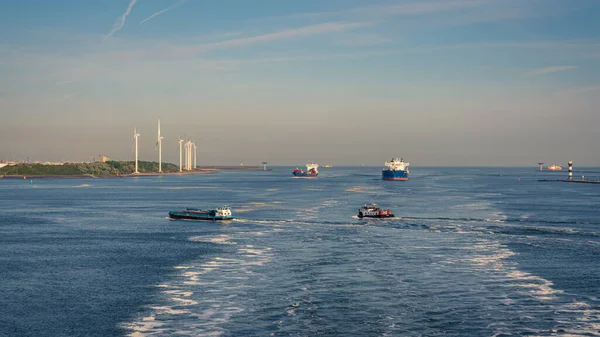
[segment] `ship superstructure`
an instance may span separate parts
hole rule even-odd
[[[382,180],[398,180],[403,181],[409,179],[409,173],[408,166],[411,165],[407,162],[404,162],[402,158],[393,158],[390,162],[385,161],[385,166],[382,171]]]
[[[361,218],[385,218],[394,217],[394,216],[389,209],[380,209],[376,204],[372,204],[368,205],[366,204],[358,210],[358,217]]]

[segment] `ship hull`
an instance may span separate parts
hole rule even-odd
[[[389,170],[385,170],[383,171],[382,172],[382,179],[384,180],[405,181],[409,179],[407,171],[403,170],[395,170],[397,171]]]
[[[222,216],[210,215],[209,213],[205,214],[197,214],[185,212],[174,211],[169,212],[169,217],[172,219],[198,220],[213,221],[233,220],[235,218],[232,216]]]
[[[372,215],[363,215],[359,214],[358,217],[362,219],[363,218],[392,218],[396,216],[394,214],[390,214]]]
[[[296,177],[316,177],[318,176],[318,172],[317,174],[311,174],[304,172],[298,172],[294,171],[293,174]]]

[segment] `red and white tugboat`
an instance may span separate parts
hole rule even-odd
[[[394,216],[389,209],[387,210],[380,209],[377,205],[373,204],[369,205],[365,205],[359,209],[358,217],[361,218],[385,218],[394,217]]]

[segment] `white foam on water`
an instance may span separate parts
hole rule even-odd
[[[501,212],[493,212],[488,215],[492,217],[484,220],[487,222],[505,222],[508,218],[508,216],[507,216]]]
[[[453,206],[452,208],[458,208],[466,210],[485,210],[490,208],[490,203],[488,202],[475,202],[477,203],[472,203],[468,204],[460,205]]]
[[[228,241],[231,240],[231,236],[224,234],[222,234],[215,237],[203,236],[194,236],[187,239],[190,241],[199,242],[203,242],[228,245],[234,245],[238,243],[232,241]]]
[[[127,335],[129,336],[134,337],[143,337],[164,332],[167,329],[162,329],[160,328],[164,323],[156,321],[154,316],[147,316],[142,318],[138,321],[134,323],[127,323],[122,325],[122,327],[132,332]]]
[[[515,254],[504,245],[492,240],[482,239],[471,247],[475,255],[457,262],[467,262],[474,266],[476,270],[480,270],[487,273],[491,272],[492,284],[514,290],[516,294],[498,301],[504,305],[510,305],[512,309],[522,311],[521,317],[533,320],[540,319],[536,316],[527,315],[530,309],[533,315],[541,308],[550,307],[559,316],[554,319],[556,323],[561,323],[561,329],[565,331],[561,336],[572,336],[597,335],[600,330],[600,311],[592,308],[590,304],[580,301],[564,303],[569,299],[563,290],[556,289],[551,281],[524,271],[518,270],[518,263],[506,260]],[[510,327],[503,328],[498,327],[499,331],[495,331],[495,335],[512,332]],[[547,332],[534,331],[528,334],[532,336],[539,335],[547,336]],[[538,305],[529,303],[531,299],[538,301]],[[561,320],[561,313],[568,314]]]
[[[190,312],[189,310],[175,309],[171,307],[167,306],[153,306],[152,309],[155,310],[156,314],[161,315],[165,314],[170,315],[178,315],[189,314]]]
[[[171,297],[171,300],[178,302],[178,305],[185,306],[190,306],[198,304],[198,302],[194,301],[194,300],[182,298],[176,297]]]
[[[247,298],[251,297],[254,282],[248,281],[253,278],[260,277],[260,269],[254,268],[272,261],[272,248],[253,244],[241,246],[233,252],[231,256],[218,256],[206,261],[199,261],[184,265],[177,265],[172,269],[177,272],[167,281],[156,286],[161,289],[158,301],[147,307],[151,312],[150,316],[140,318],[133,322],[122,325],[132,332],[130,336],[136,337],[162,335],[168,333],[172,335],[213,336],[220,336],[226,332],[223,327],[233,316],[246,310]],[[240,240],[237,236],[246,236],[252,233],[237,233],[230,235],[206,236],[197,236],[189,239],[193,241],[222,243]]]
[[[358,193],[369,192],[377,189],[379,187],[373,186],[355,186],[348,188],[344,191],[351,192],[356,192]]]
[[[187,297],[189,297],[193,295],[193,293],[192,291],[174,290],[166,290],[162,293],[173,295],[177,295]]]
[[[550,281],[534,275],[525,272],[514,270],[506,274],[514,280],[521,281],[514,286],[525,288],[533,295],[540,300],[548,301],[553,299],[553,295],[559,294],[564,292],[561,290],[557,290],[552,288],[553,283]]]

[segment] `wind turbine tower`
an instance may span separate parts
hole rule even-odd
[[[193,143],[194,151],[194,163],[193,167],[195,171],[197,167],[197,147],[195,143]]]
[[[162,141],[163,137],[161,137],[160,128],[160,120],[158,120],[158,132],[157,145],[159,153],[159,157],[158,170],[159,173],[162,173],[162,165],[161,167],[162,159]]]
[[[135,174],[139,174],[138,169],[138,138],[140,135],[139,133],[138,135],[136,128],[134,128],[134,132],[135,148]]]
[[[189,145],[188,146],[189,141],[186,141],[184,145],[184,151],[185,155],[184,156],[184,166],[187,171],[188,169],[188,157],[189,153],[188,149]]]
[[[180,156],[179,164],[180,168],[179,172],[182,172],[182,145],[184,140],[180,137],[178,140],[179,144],[179,152]]]
[[[191,141],[188,139],[185,144],[185,166],[186,170],[190,171],[191,161]]]

